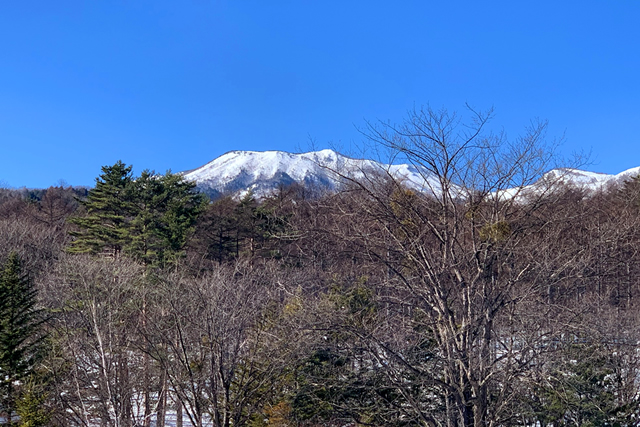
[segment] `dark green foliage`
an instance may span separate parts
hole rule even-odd
[[[176,262],[182,255],[182,250],[193,230],[196,218],[206,204],[206,198],[195,191],[195,184],[184,180],[181,176],[169,173],[158,175],[150,171],[145,171],[137,178],[132,177],[131,168],[120,161],[112,166],[102,168],[103,173],[96,181],[96,187],[90,190],[86,200],[81,202],[86,209],[86,214],[71,220],[79,229],[71,233],[75,238],[68,250],[73,253],[105,253],[115,256],[124,253],[146,265],[161,266]]]
[[[334,284],[327,296],[337,316],[325,337],[324,346],[317,347],[301,365],[298,371],[297,383],[299,387],[292,401],[293,414],[300,421],[310,421],[324,425],[340,421],[339,425],[354,421],[359,424],[379,426],[402,426],[423,425],[425,420],[434,421],[433,413],[443,410],[442,401],[433,385],[437,349],[429,330],[416,325],[415,335],[407,335],[408,341],[403,349],[402,362],[396,355],[393,342],[376,337],[376,329],[380,327],[381,321],[376,295],[368,285],[366,277],[362,277],[352,286]]]
[[[42,353],[42,332],[41,327],[44,320],[42,313],[37,307],[36,292],[27,274],[23,273],[18,256],[13,252],[4,264],[0,273],[0,394],[3,411],[10,414],[15,411],[18,392],[16,384],[30,376]]]
[[[35,378],[30,378],[25,384],[22,391],[21,396],[16,405],[16,410],[20,420],[20,427],[41,427],[50,425],[51,417],[51,411],[46,407],[46,403],[49,397],[45,386],[37,381]]]
[[[450,219],[460,221],[452,233],[470,233],[441,254],[446,245],[433,237],[448,225],[434,201],[398,186],[376,194],[382,206],[373,206],[355,190],[314,201],[284,197],[255,200],[250,193],[240,200],[221,199],[205,207],[203,197],[179,176],[145,171],[136,179],[129,168],[120,162],[104,171],[82,205],[71,251],[118,256],[119,260],[85,256],[49,256],[59,264],[59,272],[38,274],[38,282],[57,321],[49,324],[62,351],[57,365],[51,357],[37,365],[57,374],[50,384],[30,374],[15,383],[13,406],[25,425],[77,425],[108,424],[117,419],[125,426],[145,423],[133,408],[161,407],[160,390],[169,391],[169,404],[181,398],[186,412],[200,420],[208,412],[234,425],[329,426],[359,425],[380,426],[629,426],[638,424],[638,338],[637,296],[640,177],[628,182],[622,189],[590,199],[579,191],[568,192],[533,217],[516,206],[510,216],[492,218],[488,205],[451,202],[456,208]],[[31,208],[51,198],[50,209],[38,208],[40,223],[56,228],[69,199],[53,192],[31,192]],[[198,218],[198,230],[188,262],[178,262]],[[5,253],[16,248],[8,233]],[[448,257],[458,251],[467,254],[452,262]],[[517,233],[537,228],[522,241]],[[89,421],[81,420],[86,406]],[[456,274],[470,274],[463,282]]]
[[[347,289],[343,289],[336,285],[334,286],[330,295],[336,305],[336,309],[345,310],[347,314],[346,319],[351,322],[353,322],[355,326],[359,326],[372,319],[375,314],[377,309],[372,290],[366,287],[367,277],[361,277],[356,285]]]
[[[297,380],[299,387],[292,401],[293,414],[300,421],[312,421],[322,425],[342,419],[342,424],[352,421],[362,424],[380,426],[400,426],[421,425],[420,417],[407,408],[418,401],[425,412],[430,412],[436,405],[428,387],[424,386],[414,372],[406,371],[400,374],[401,384],[394,384],[388,377],[390,367],[378,364],[381,359],[363,350],[340,348],[319,348],[304,362],[299,371]]]
[[[330,380],[335,379],[346,362],[346,358],[338,356],[334,351],[325,348],[316,350],[302,365],[299,374],[298,382],[300,387],[293,401],[293,407],[296,417],[301,420],[317,419],[326,420],[339,414],[335,406],[342,400],[342,387],[336,387],[330,384]]]
[[[618,355],[612,353],[605,345],[583,343],[565,343],[554,361],[553,368],[532,391],[532,406],[536,421],[541,425],[593,427],[600,426],[633,426],[633,416],[639,408],[638,401],[624,402],[619,398],[621,387],[616,382],[616,359]]]
[[[113,256],[117,256],[130,239],[128,224],[133,211],[131,184],[133,182],[131,166],[127,166],[119,160],[115,165],[102,167],[102,173],[96,180],[96,186],[81,203],[86,209],[86,215],[72,218],[71,222],[77,225],[80,230],[71,232],[75,239],[68,248],[69,252],[76,253],[90,253],[94,254],[106,251]]]
[[[204,196],[195,192],[195,184],[184,180],[178,175],[167,173],[161,176],[149,171],[145,171],[131,185],[132,217],[128,225],[129,239],[125,247],[125,251],[134,258],[147,265],[164,266],[175,263],[182,255],[182,250],[186,244],[188,238],[193,231],[196,219],[205,206],[206,200]]]

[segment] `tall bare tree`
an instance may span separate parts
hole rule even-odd
[[[369,125],[365,132],[372,141],[389,149],[394,159],[411,163],[425,180],[422,188],[407,187],[401,178],[382,171],[383,185],[376,179],[353,180],[353,190],[340,196],[353,206],[343,211],[354,212],[353,205],[359,205],[357,218],[337,231],[350,241],[354,252],[361,252],[384,268],[386,293],[402,300],[436,344],[441,373],[434,376],[412,363],[404,352],[386,348],[386,357],[400,361],[418,377],[431,376],[428,382],[444,397],[446,416],[440,421],[425,412],[421,417],[423,424],[442,423],[449,426],[486,426],[507,422],[512,417],[510,401],[517,396],[512,387],[524,378],[552,331],[543,328],[539,314],[528,315],[544,289],[567,272],[549,270],[538,259],[555,242],[531,237],[543,235],[551,220],[543,215],[543,207],[554,202],[553,186],[558,180],[531,187],[552,165],[551,146],[545,142],[545,123],[534,123],[516,140],[508,140],[505,134],[491,134],[487,129],[491,115],[470,110],[471,119],[464,123],[457,114],[427,108],[411,112],[405,122],[398,126],[382,123]]]

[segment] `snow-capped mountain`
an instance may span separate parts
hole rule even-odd
[[[604,189],[610,186],[617,185],[640,174],[640,167],[635,167],[614,175],[610,174],[598,173],[573,169],[555,169],[545,174],[542,179],[554,181],[560,180],[561,182],[573,185],[577,187],[589,190],[595,190]]]
[[[625,181],[630,179],[640,173],[640,167],[627,170],[615,175],[609,174],[586,171],[572,168],[558,168],[545,173],[542,177],[532,184],[525,186],[503,189],[496,192],[501,198],[507,199],[526,200],[531,197],[535,198],[541,195],[552,193],[565,186],[569,186],[591,192],[603,190],[620,185]]]
[[[405,164],[395,165],[380,163],[372,160],[354,159],[340,154],[332,150],[326,149],[319,151],[297,154],[279,151],[231,151],[196,169],[182,173],[187,180],[195,181],[200,190],[214,198],[225,194],[241,196],[250,190],[256,198],[261,198],[273,192],[279,187],[294,184],[298,184],[322,191],[339,189],[348,178],[376,177],[370,172],[377,172],[382,175],[386,174],[403,181],[405,185],[417,191],[435,194],[439,194],[439,184],[433,175],[420,171],[414,166]],[[530,191],[537,191],[560,182],[588,190],[604,189],[612,185],[617,185],[640,173],[640,166],[614,175],[571,169],[557,169],[547,172],[537,183],[525,188],[501,190],[508,197],[518,197]]]
[[[232,151],[221,156],[201,167],[182,173],[185,178],[196,182],[199,189],[213,197],[224,194],[242,195],[247,191],[252,191],[255,197],[260,198],[272,192],[282,185],[298,184],[322,190],[336,190],[344,183],[346,178],[358,178],[373,171],[389,174],[395,178],[403,180],[407,186],[418,191],[426,191],[437,188],[437,181],[420,173],[415,167],[408,165],[390,165],[368,160],[350,158],[328,149],[320,151],[296,154],[279,151],[256,152],[252,151]]]

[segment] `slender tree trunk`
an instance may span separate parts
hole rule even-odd
[[[124,427],[128,427],[132,425],[132,420],[131,393],[129,375],[128,358],[123,354],[118,355],[119,375],[118,381],[120,390],[120,397],[122,400],[122,408],[121,412],[122,416],[121,425]]]
[[[161,373],[160,384],[160,390],[158,398],[158,407],[156,419],[156,427],[164,427],[165,423],[166,408],[167,396],[167,374],[166,369],[162,369]]]
[[[145,351],[143,355],[143,382],[144,404],[144,419],[143,423],[144,427],[150,427],[151,419],[151,408],[150,385],[150,362],[148,352]],[[146,316],[146,296],[143,296],[142,319],[142,324],[143,330],[146,330],[146,326],[147,321]]]
[[[12,426],[12,415],[14,411],[13,392],[13,384],[12,386],[13,381],[10,380],[8,383],[8,387],[7,392],[8,390],[7,405],[6,409],[7,417],[7,424],[8,426]]]
[[[179,400],[176,395],[175,399],[176,419],[176,427],[183,427],[183,417],[182,404],[180,400]]]

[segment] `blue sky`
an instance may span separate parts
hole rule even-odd
[[[355,1],[143,0],[27,1],[1,3],[0,9],[0,185],[18,187],[48,187],[62,180],[72,185],[92,185],[102,166],[122,160],[138,173],[144,169],[180,171],[195,168],[230,150],[301,150],[360,146],[364,140],[356,128],[368,120],[401,121],[409,109],[423,105],[459,111],[467,103],[479,109],[496,108],[493,125],[515,138],[533,118],[549,120],[549,138],[564,136],[561,155],[583,150],[591,153],[590,171],[617,173],[640,164],[640,1]]]

